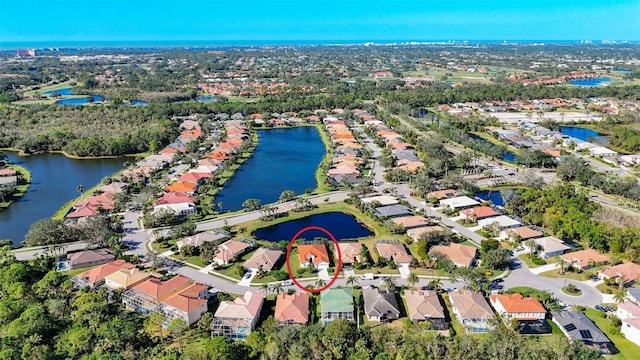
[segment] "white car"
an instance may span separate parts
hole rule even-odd
[[[290,286],[294,284],[292,280],[286,280],[282,282],[282,285],[285,286]]]

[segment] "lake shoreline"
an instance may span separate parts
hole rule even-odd
[[[21,174],[23,179],[25,179],[25,184],[19,185],[16,186],[16,192],[12,196],[12,200],[0,203],[0,212],[7,209],[14,203],[24,196],[28,191],[31,185],[31,172],[24,167],[16,164],[8,164],[8,166],[14,169],[17,173]]]
[[[97,156],[79,156],[70,154],[65,151],[61,150],[46,151],[42,152],[28,153],[25,152],[21,149],[9,147],[7,148],[0,148],[0,151],[7,151],[16,152],[18,156],[27,157],[33,155],[38,155],[54,153],[63,155],[69,159],[80,160],[88,160],[111,159],[116,159],[122,157],[132,157],[143,156],[148,153],[121,154],[123,155]]]

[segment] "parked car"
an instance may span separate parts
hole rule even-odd
[[[600,305],[595,305],[595,309],[603,312],[607,312],[607,310],[603,307]]]
[[[285,286],[290,286],[294,284],[292,280],[288,279],[290,280],[286,280],[282,282],[282,285]]]
[[[243,277],[243,278],[248,279],[250,278],[252,273],[251,272],[247,272]]]
[[[610,312],[615,312],[615,308],[614,307],[610,305],[608,305],[604,306],[605,309]]]
[[[375,278],[374,274],[372,273],[366,273],[361,276],[362,281],[363,280],[374,280]]]
[[[598,276],[592,276],[590,279],[590,280],[595,282],[600,280]]]

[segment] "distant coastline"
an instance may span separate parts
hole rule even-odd
[[[457,45],[482,43],[489,44],[554,44],[581,43],[582,40],[478,40],[471,39],[443,40],[410,40],[406,39],[366,40],[295,40],[290,40],[150,40],[80,41],[0,41],[0,50],[4,51],[22,49],[69,49],[148,48],[207,48],[265,46],[271,45],[276,46],[300,46],[363,45],[376,45],[399,44],[409,45],[432,44],[453,44]],[[616,40],[616,43],[621,44],[625,43],[632,44],[640,43],[639,41],[623,40]],[[601,40],[594,40],[591,45],[599,45]]]

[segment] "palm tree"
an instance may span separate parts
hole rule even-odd
[[[283,290],[282,284],[280,283],[275,283],[272,288],[273,290],[276,295],[280,294]]]
[[[428,285],[429,289],[433,290],[434,291],[440,291],[442,287],[440,279],[432,279],[434,280],[429,281]]]
[[[271,290],[271,285],[267,283],[262,283],[264,284],[261,284],[260,288],[265,291],[265,295],[268,295],[270,290]]]
[[[616,291],[613,297],[613,300],[617,303],[621,303],[625,301],[626,293],[627,295],[627,290],[624,288],[621,289],[617,291]]]
[[[356,277],[352,275],[348,277],[347,276],[346,283],[347,286],[351,285],[352,289],[355,283],[356,284],[358,283]]]
[[[383,281],[384,286],[387,290],[387,291],[391,290],[393,291],[395,289],[396,285],[396,281],[394,278],[390,277],[386,277]]]
[[[222,212],[224,205],[225,204],[221,201],[217,203],[217,206],[220,212]]]
[[[533,240],[531,239],[526,241],[525,242],[525,247],[526,245],[529,249],[529,253],[530,257],[533,257],[534,253],[537,251],[538,247],[537,243]]]
[[[352,305],[355,307],[356,311],[356,319],[357,329],[359,329],[360,323],[360,311],[362,304],[362,299],[359,293],[355,296],[354,296]]]
[[[419,282],[419,280],[418,276],[414,273],[410,273],[408,277],[407,278],[407,282],[410,283],[415,289],[415,284]]]
[[[82,195],[85,189],[84,185],[80,184],[76,187],[76,191],[80,193]]]
[[[557,263],[560,267],[559,275],[560,274],[564,274],[566,269],[567,269],[567,263],[562,259],[563,258],[559,255],[555,257]]]
[[[368,263],[369,259],[369,251],[367,247],[363,245],[359,253],[360,258],[364,263]]]
[[[316,287],[319,288],[323,288],[321,287],[325,286],[325,281],[321,279],[318,279],[315,283]]]

